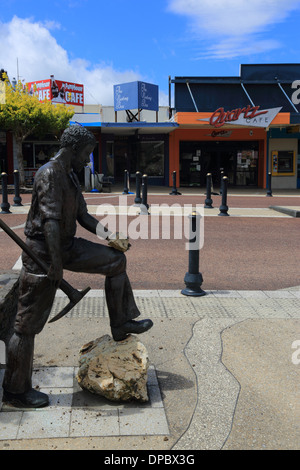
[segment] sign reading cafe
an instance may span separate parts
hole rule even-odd
[[[282,108],[281,107],[268,109],[264,110],[260,110],[260,106],[249,106],[242,108],[238,108],[231,111],[225,111],[223,107],[218,108],[215,112],[214,111],[209,119],[198,119],[201,121],[206,121],[212,126],[216,128],[220,128],[226,124],[246,126],[261,127],[265,128],[269,126],[273,120]]]
[[[84,85],[66,81],[56,80],[52,74],[50,79],[37,81],[28,83],[27,84],[28,93],[37,96],[40,102],[47,101],[51,101],[52,103],[56,103],[79,106],[84,106]]]

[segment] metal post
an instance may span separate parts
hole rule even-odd
[[[140,172],[138,170],[136,173],[136,196],[134,202],[134,203],[138,205],[141,204],[142,201],[141,196],[141,181],[142,177]]]
[[[2,194],[1,213],[3,214],[7,214],[11,213],[10,209],[9,211],[10,205],[8,202],[7,182],[7,175],[4,171],[1,175],[2,179]]]
[[[19,172],[20,171],[16,170],[14,172],[14,187],[15,195],[13,200],[14,202],[13,206],[22,206],[22,202],[21,204],[22,198],[20,197],[19,178]]]
[[[149,206],[147,202],[147,196],[148,186],[147,179],[148,181],[148,177],[145,173],[142,177],[142,197],[141,210],[140,214],[144,214],[148,215],[149,214],[148,211]]]
[[[124,187],[123,194],[127,194],[129,193],[128,184],[128,171],[126,170],[124,170]]]
[[[222,195],[222,189],[223,191],[222,185],[223,185],[224,169],[222,168],[220,168],[220,195]]]
[[[227,188],[228,180],[226,176],[223,177],[222,192],[222,202],[219,209],[220,211],[219,216],[229,216],[228,212],[227,199]]]
[[[208,173],[206,179],[206,196],[204,208],[213,208],[212,203],[211,193],[212,177],[211,173]]]
[[[176,184],[176,171],[173,171],[172,175],[173,181],[173,187],[171,193],[168,194],[172,195],[181,195],[181,193],[177,191]]]
[[[272,197],[272,193],[271,182],[272,175],[269,171],[268,176],[268,188],[266,196],[268,197]]]
[[[199,263],[200,229],[201,215],[195,211],[189,215],[190,223],[190,237],[189,244],[190,242],[189,257],[189,264],[188,271],[185,275],[184,280],[186,288],[181,291],[182,294],[188,296],[201,296],[206,295],[206,292],[201,289],[201,287],[203,280],[202,274],[199,271]],[[196,243],[196,246],[191,246],[192,243]]]

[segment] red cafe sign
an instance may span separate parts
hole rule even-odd
[[[260,106],[252,106],[248,105],[247,107],[239,108],[235,109],[231,111],[225,111],[223,107],[218,108],[211,116],[209,119],[205,119],[205,121],[208,121],[210,125],[216,128],[220,128],[226,124],[231,124],[247,126],[262,127],[268,127],[281,109],[282,107],[263,110],[260,110]],[[204,121],[204,118],[199,120]]]
[[[32,82],[27,83],[28,93],[37,96],[40,102],[47,101],[51,101],[52,103],[56,103],[79,106],[84,106],[84,85],[66,81],[56,80],[52,74],[49,79]]]

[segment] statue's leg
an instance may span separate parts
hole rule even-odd
[[[3,388],[8,392],[19,394],[24,393],[32,387],[31,381],[34,345],[34,336],[20,335],[14,332],[7,346],[7,361],[5,374],[3,384]]]
[[[119,340],[126,338],[127,334],[132,333],[138,334],[148,330],[153,324],[150,320],[143,320],[137,323],[133,319],[138,317],[140,313],[135,301],[131,286],[126,270],[126,256],[122,253],[112,248],[82,239],[75,239],[71,250],[64,255],[66,260],[64,264],[64,268],[72,271],[102,274],[106,276],[105,283],[105,290],[106,298],[110,319],[110,323],[114,339]]]
[[[105,283],[105,290],[106,300],[110,317],[110,321],[111,327],[119,327],[128,321],[138,317],[140,313],[136,305],[130,282],[126,272],[116,275],[106,276]]]
[[[3,384],[4,393],[3,400],[16,406],[30,407],[37,407],[46,406],[49,401],[47,395],[32,388],[31,380],[34,349],[34,338],[42,329],[50,313],[55,294],[55,290],[45,276],[39,276],[26,272],[23,267],[20,277],[19,297],[18,304],[18,310],[14,327],[14,332],[7,346],[7,361]]]

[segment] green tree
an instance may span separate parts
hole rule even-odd
[[[5,99],[0,100],[0,129],[10,131],[14,134],[17,150],[17,159],[21,185],[25,185],[25,178],[22,145],[25,138],[32,134],[42,137],[43,135],[51,133],[59,137],[63,130],[68,127],[69,121],[75,113],[73,109],[60,104],[54,105],[50,102],[45,101],[41,103],[36,96],[29,95],[20,81],[14,89],[7,79],[5,85]]]

